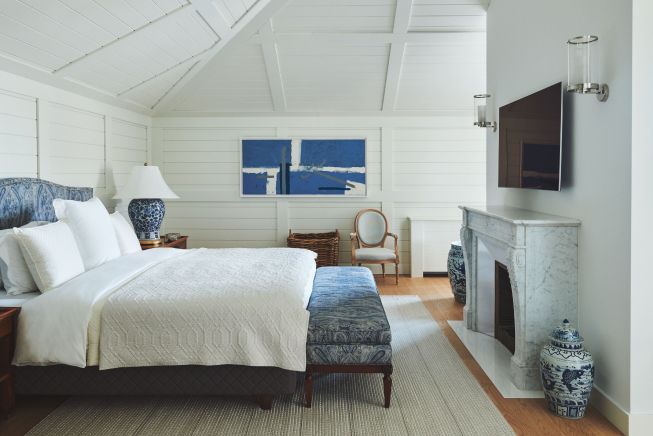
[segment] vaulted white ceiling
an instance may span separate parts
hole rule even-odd
[[[1,0],[0,5],[0,55],[6,62],[22,64],[52,76],[53,80],[70,84],[126,102],[147,112],[184,114],[211,113],[402,112],[458,109],[461,99],[484,89],[485,47],[485,11],[488,0],[17,0]]]

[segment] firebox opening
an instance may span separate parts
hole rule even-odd
[[[515,350],[515,330],[514,309],[511,285],[507,267],[501,263],[495,261],[495,311],[494,334],[496,339],[500,342],[513,354]]]

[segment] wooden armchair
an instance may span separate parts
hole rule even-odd
[[[374,209],[363,209],[356,216],[354,226],[355,232],[350,234],[351,244],[351,251],[352,265],[373,264],[381,264],[383,276],[385,279],[385,264],[395,264],[395,276],[396,284],[398,284],[398,268],[399,264],[398,237],[396,234],[389,232],[389,225],[386,217],[381,211]],[[392,237],[394,240],[394,250],[385,247],[386,237]]]

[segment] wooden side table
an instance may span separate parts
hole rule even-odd
[[[170,248],[187,249],[187,244],[188,236],[180,236],[179,240],[167,242],[166,243],[164,238],[161,238],[161,244],[155,247],[150,245],[141,245],[141,249],[145,250],[153,248],[159,248],[163,247]]]
[[[14,383],[11,366],[15,347],[15,337],[19,308],[0,308],[0,414],[0,418],[6,418],[13,409],[15,405]]]

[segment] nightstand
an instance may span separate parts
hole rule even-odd
[[[187,249],[187,244],[188,236],[180,236],[178,240],[175,241],[165,242],[164,238],[161,238],[162,244],[155,247],[148,245],[141,245],[142,250],[146,250],[152,248],[159,248],[163,247],[170,248]]]
[[[0,418],[6,418],[13,409],[15,405],[14,383],[11,366],[15,345],[15,337],[19,308],[0,308]]]

